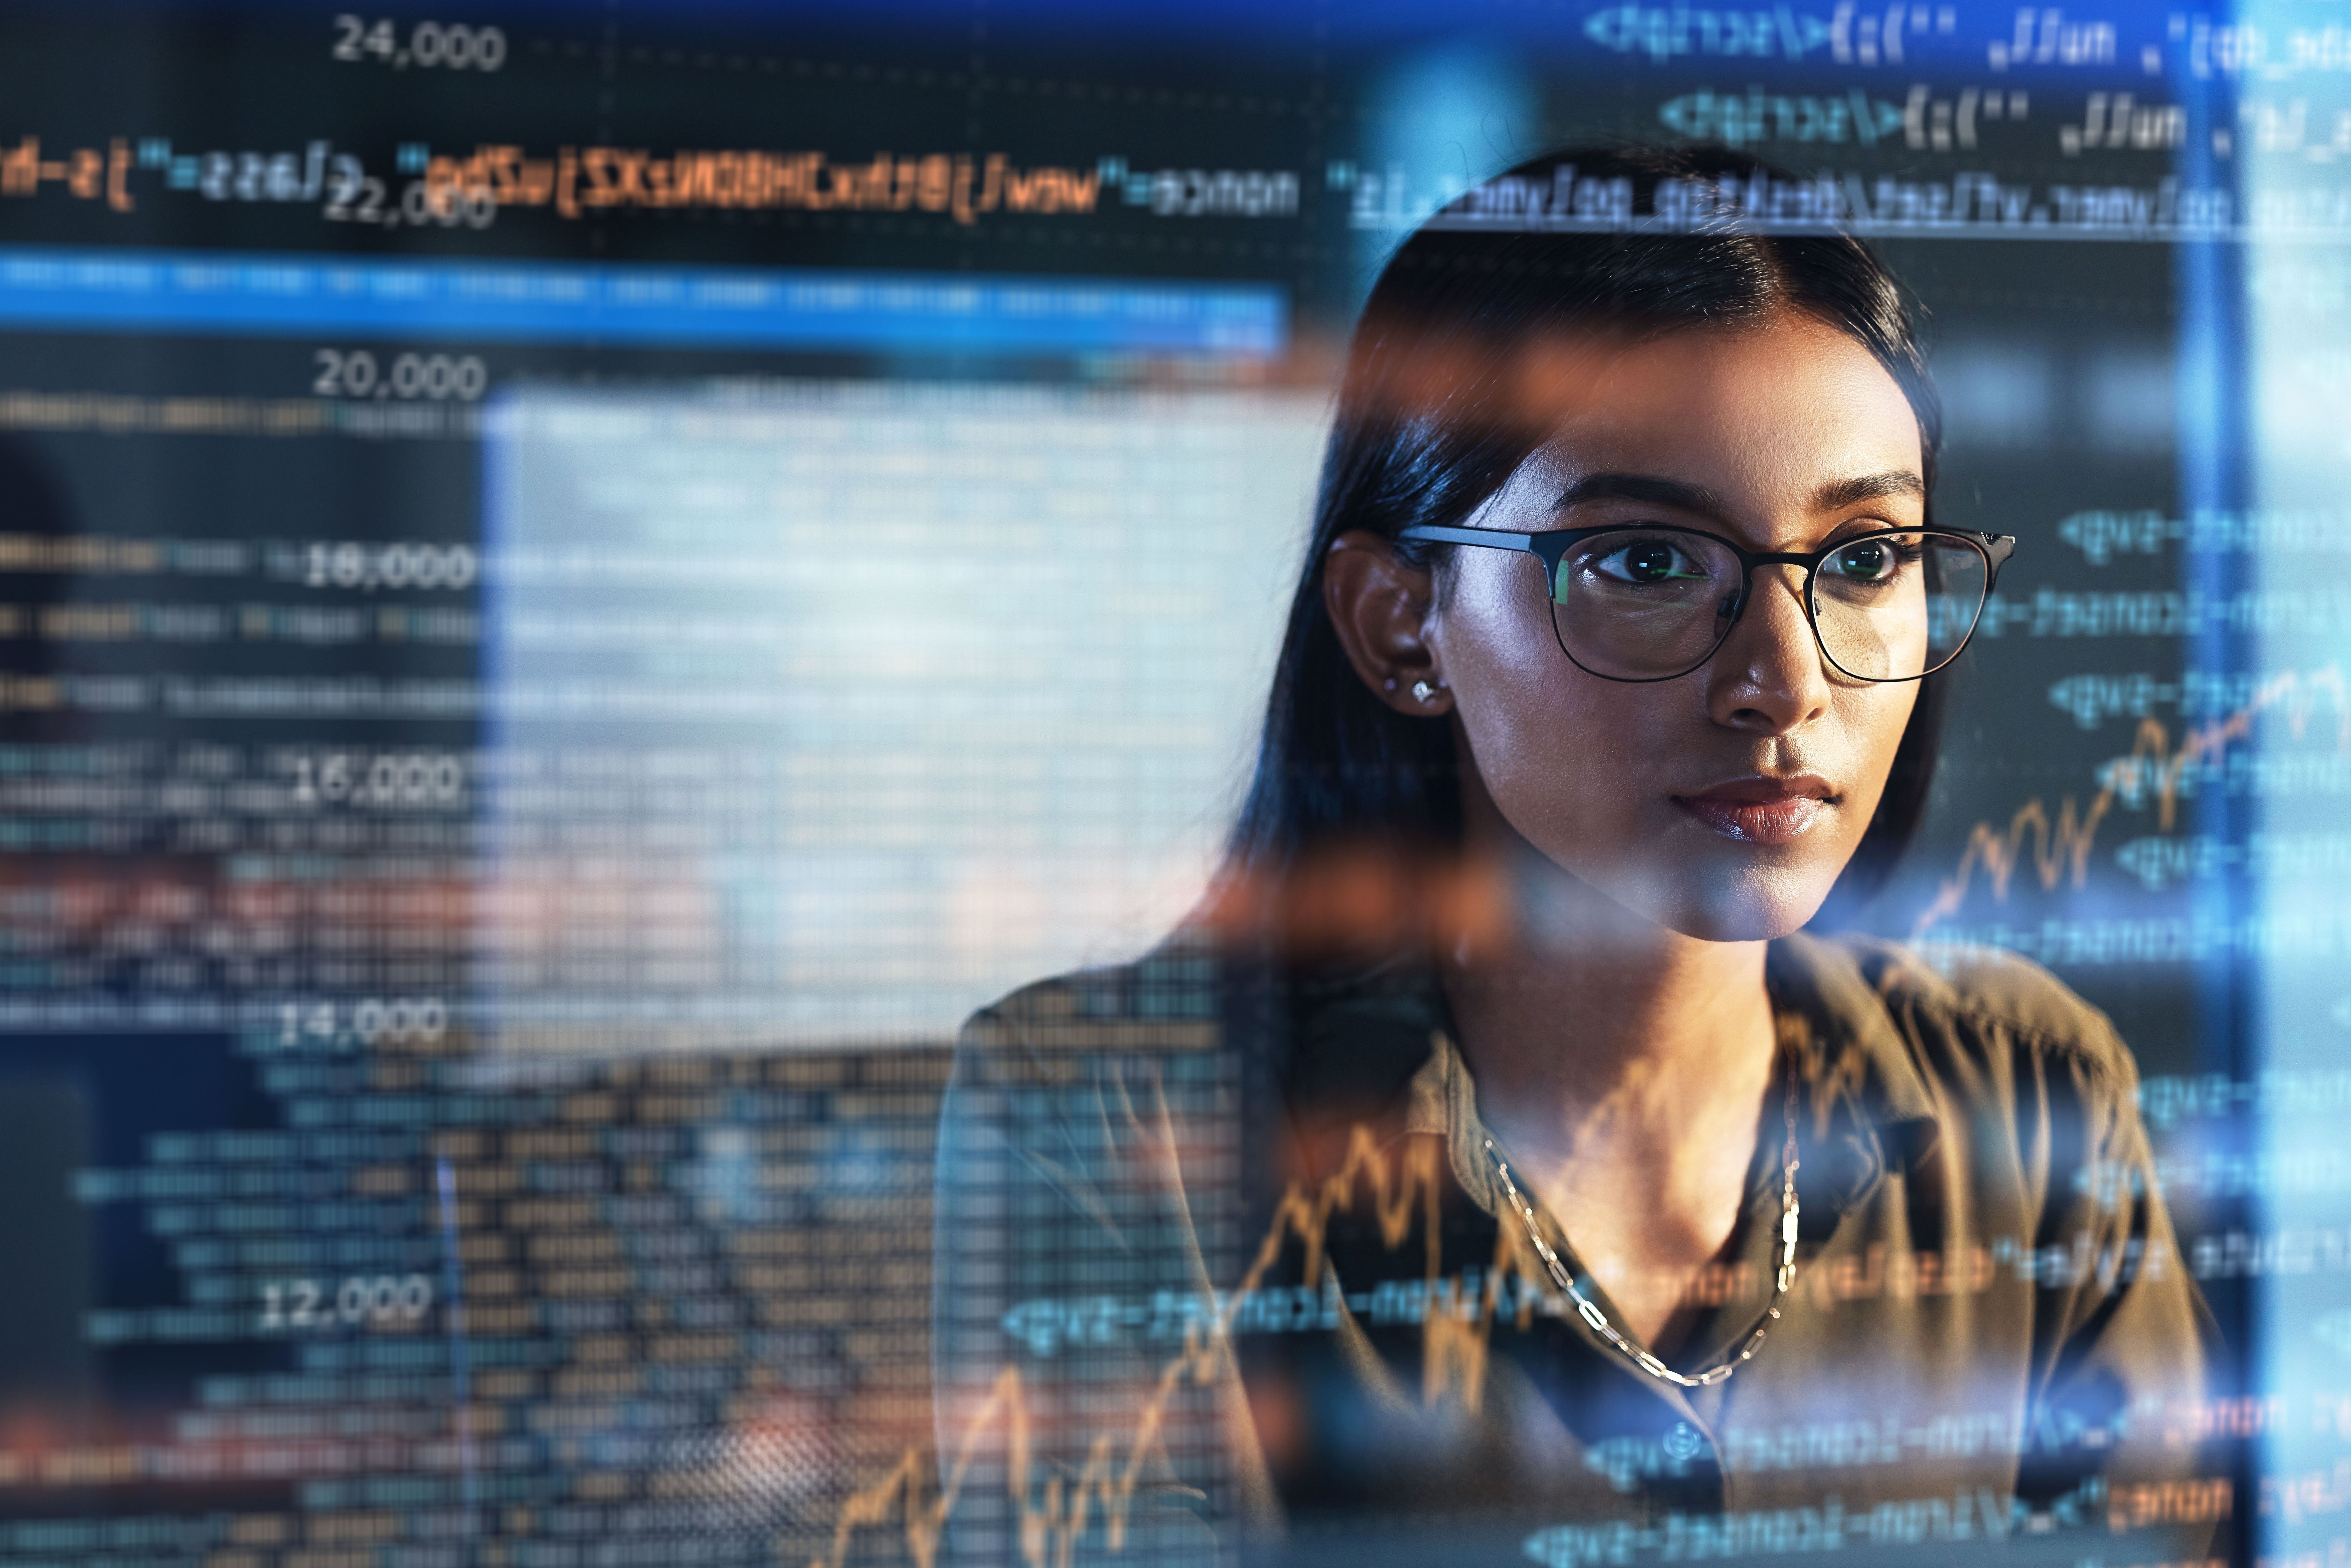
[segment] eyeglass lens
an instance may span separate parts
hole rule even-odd
[[[1664,679],[1698,667],[1722,643],[1745,585],[1745,566],[1728,545],[1705,534],[1625,528],[1579,541],[1562,558],[1552,583],[1552,618],[1562,647],[1580,666],[1619,679]],[[1823,653],[1839,670],[1856,678],[1882,681],[1911,680],[1948,664],[1968,639],[1986,600],[1991,569],[1982,550],[1958,536],[1920,531],[1870,535],[1833,553],[1813,575],[1809,604]]]

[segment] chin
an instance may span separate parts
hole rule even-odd
[[[1685,868],[1681,875],[1667,875],[1643,890],[1644,896],[1632,905],[1658,924],[1685,936],[1704,941],[1739,943],[1775,940],[1793,934],[1810,922],[1828,898],[1838,870],[1750,864],[1734,868]]]

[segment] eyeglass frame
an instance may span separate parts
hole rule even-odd
[[[1553,615],[1554,636],[1563,654],[1578,668],[1598,678],[1626,684],[1651,684],[1680,678],[1704,666],[1727,642],[1753,597],[1752,576],[1761,566],[1800,566],[1804,573],[1798,598],[1822,655],[1840,674],[1876,684],[1900,684],[1919,680],[1949,666],[1970,644],[2003,566],[2015,550],[2017,537],[1940,526],[1883,528],[1839,538],[1811,553],[1754,552],[1715,532],[1677,525],[1620,523],[1593,528],[1519,532],[1437,525],[1412,525],[1398,531],[1395,539],[1500,549],[1534,555],[1545,567],[1546,597],[1556,606],[1557,574],[1566,552],[1582,540],[1615,533],[1667,533],[1705,538],[1732,553],[1742,564],[1740,586],[1728,615],[1716,612],[1724,628],[1705,654],[1682,670],[1666,675],[1633,677],[1608,674],[1585,665],[1569,648]],[[1980,551],[1988,562],[1983,601],[1958,646],[1939,664],[1912,677],[1863,676],[1846,669],[1828,649],[1820,626],[1813,593],[1819,567],[1836,553],[1873,538],[1921,533],[1959,538]]]

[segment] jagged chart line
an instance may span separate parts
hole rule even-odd
[[[2053,825],[2042,798],[2031,799],[2012,815],[2004,833],[1984,820],[1975,823],[1952,876],[1944,880],[1910,930],[1913,942],[1962,908],[1978,867],[1981,866],[1996,900],[2005,902],[2030,832],[2033,866],[2042,889],[2053,892],[2069,873],[2072,887],[2085,886],[2096,832],[2119,793],[2142,794],[2151,781],[2158,802],[2158,831],[2169,832],[2174,825],[2179,780],[2189,768],[2211,758],[2249,736],[2256,718],[2270,708],[2283,706],[2294,736],[2303,736],[2320,691],[2331,694],[2336,716],[2337,750],[2351,751],[2351,691],[2339,666],[2330,664],[2309,674],[2287,671],[2262,684],[2246,704],[2202,728],[2191,728],[2175,752],[2168,727],[2153,716],[2140,719],[2129,755],[2108,767],[2105,782],[2086,810],[2077,814],[2074,797],[2064,796]]]
[[[1006,1487],[1018,1512],[1020,1554],[1029,1568],[1067,1568],[1099,1505],[1111,1552],[1123,1551],[1134,1495],[1146,1464],[1164,1454],[1160,1438],[1168,1407],[1184,1384],[1213,1380],[1227,1356],[1232,1315],[1259,1286],[1292,1236],[1304,1244],[1303,1280],[1319,1277],[1331,1217],[1353,1207],[1357,1181],[1366,1180],[1382,1239],[1393,1250],[1408,1238],[1416,1202],[1423,1208],[1429,1285],[1440,1278],[1436,1145],[1417,1139],[1392,1175],[1368,1128],[1357,1126],[1341,1170],[1311,1191],[1293,1181],[1285,1191],[1252,1264],[1207,1323],[1187,1325],[1183,1347],[1162,1366],[1126,1443],[1123,1463],[1114,1434],[1097,1434],[1074,1485],[1052,1477],[1037,1500],[1030,1500],[1031,1436],[1019,1369],[1008,1364],[964,1431],[937,1495],[924,1501],[924,1453],[910,1446],[889,1473],[849,1498],[837,1516],[831,1554],[811,1560],[811,1568],[843,1568],[859,1530],[887,1525],[896,1513],[916,1568],[933,1568],[941,1539],[987,1436],[1001,1424],[1008,1442]],[[2171,831],[2184,772],[2246,737],[2261,714],[2284,704],[2294,735],[2302,737],[2320,693],[2332,695],[2340,750],[2351,750],[2351,695],[2339,666],[2330,664],[2304,676],[2289,671],[2263,683],[2242,706],[2189,735],[2174,751],[2168,728],[2152,716],[2139,721],[2129,755],[2114,765],[2086,812],[2066,796],[2053,825],[2043,800],[2035,797],[2012,816],[2004,834],[1985,821],[1975,823],[1959,862],[1912,930],[1913,940],[1960,909],[1980,864],[1997,899],[2005,900],[2030,832],[2040,885],[2053,891],[2065,876],[2083,886],[2098,829],[2119,794],[2156,793],[2160,830]],[[1540,1289],[1544,1280],[1500,1226],[1495,1256],[1472,1313],[1430,1311],[1424,1321],[1423,1398],[1431,1404],[1456,1387],[1473,1404],[1480,1388],[1502,1283],[1513,1272]],[[1522,1292],[1518,1315],[1524,1325],[1532,1300]]]
[[[1232,1319],[1295,1237],[1304,1247],[1303,1280],[1318,1278],[1332,1216],[1353,1208],[1358,1180],[1366,1184],[1382,1240],[1391,1250],[1405,1245],[1419,1207],[1427,1247],[1426,1282],[1433,1288],[1441,1276],[1437,1143],[1416,1138],[1392,1174],[1368,1127],[1355,1127],[1341,1170],[1313,1187],[1290,1183],[1249,1270],[1205,1324],[1187,1324],[1183,1348],[1164,1364],[1126,1440],[1123,1461],[1115,1434],[1098,1434],[1073,1484],[1052,1477],[1031,1500],[1031,1434],[1019,1368],[1007,1364],[963,1432],[937,1494],[924,1500],[924,1451],[909,1446],[888,1474],[848,1498],[836,1519],[831,1552],[811,1560],[811,1568],[843,1568],[860,1530],[887,1526],[896,1515],[916,1568],[932,1568],[947,1523],[987,1436],[1000,1426],[1008,1441],[1006,1488],[1018,1513],[1020,1559],[1031,1568],[1068,1568],[1099,1507],[1110,1552],[1123,1550],[1132,1501],[1145,1467],[1159,1456],[1166,1411],[1186,1382],[1209,1383],[1225,1363]],[[2188,769],[2246,737],[2262,713],[2284,704],[2294,736],[2303,735],[2319,693],[2332,695],[2339,749],[2351,750],[2351,693],[2338,666],[2329,664],[2304,676],[2290,671],[2263,683],[2243,706],[2189,735],[2174,751],[2168,728],[2152,716],[2140,720],[2129,756],[2117,763],[2085,812],[2066,796],[2053,825],[2039,797],[2016,811],[2004,834],[1984,821],[1975,824],[1958,866],[1913,928],[1913,940],[1960,909],[1980,864],[1998,898],[2005,900],[2029,831],[2040,885],[2053,891],[2070,871],[2074,886],[2084,885],[2096,832],[2119,793],[2142,794],[2151,780],[2163,831],[2172,828],[2180,779]],[[1423,1399],[1432,1404],[1457,1388],[1474,1406],[1479,1393],[1504,1280],[1514,1274],[1541,1291],[1547,1281],[1506,1227],[1499,1227],[1496,1253],[1473,1311],[1463,1315],[1431,1308],[1423,1322]],[[1534,1298],[1521,1291],[1517,1315],[1524,1327]]]
[[[1030,1431],[1019,1366],[1007,1364],[962,1434],[937,1495],[922,1501],[925,1465],[921,1449],[910,1446],[887,1475],[848,1498],[837,1518],[830,1555],[811,1559],[811,1568],[843,1568],[859,1529],[886,1525],[899,1512],[907,1550],[919,1568],[932,1568],[947,1522],[987,1436],[1000,1424],[1008,1439],[1007,1490],[1019,1514],[1021,1559],[1031,1568],[1068,1568],[1099,1504],[1111,1552],[1123,1552],[1133,1497],[1146,1463],[1162,1454],[1161,1431],[1168,1406],[1186,1380],[1205,1384],[1216,1377],[1228,1354],[1231,1319],[1278,1260],[1292,1235],[1305,1245],[1303,1280],[1320,1277],[1329,1221],[1335,1213],[1353,1209],[1358,1178],[1367,1186],[1382,1240],[1391,1251],[1405,1244],[1418,1207],[1426,1238],[1427,1282],[1433,1288],[1441,1277],[1438,1220],[1440,1144],[1433,1138],[1413,1138],[1392,1173],[1368,1126],[1355,1126],[1341,1169],[1310,1192],[1301,1182],[1290,1183],[1249,1270],[1206,1322],[1186,1325],[1184,1346],[1162,1366],[1127,1440],[1122,1463],[1113,1434],[1097,1434],[1074,1485],[1051,1477],[1036,1501],[1029,1498]],[[1424,1322],[1423,1396],[1431,1403],[1458,1387],[1474,1409],[1482,1387],[1488,1349],[1505,1275],[1513,1274],[1540,1290],[1548,1281],[1504,1225],[1474,1312],[1463,1315],[1436,1309],[1434,1290]],[[1521,1290],[1516,1317],[1521,1328],[1531,1319],[1533,1296]]]

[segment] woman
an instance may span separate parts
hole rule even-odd
[[[2031,965],[1987,955],[1938,970],[1895,945],[1806,934],[1824,903],[1866,896],[1917,820],[1934,758],[1940,687],[2013,540],[1932,526],[1938,409],[1896,285],[1850,237],[1761,233],[1735,220],[1751,161],[1697,152],[1570,153],[1504,175],[1415,234],[1382,272],[1354,340],[1252,786],[1217,893],[1189,928],[1144,962],[1029,988],[972,1021],[942,1130],[935,1319],[944,1513],[954,1547],[977,1561],[1135,1561],[1247,1545],[1285,1560],[1599,1563],[1940,1542],[1943,1555],[2095,1531],[2134,1561],[2194,1549],[2227,1502],[2163,1437],[2167,1409],[2201,1396],[2210,1321],[2173,1252],[2124,1047],[2104,1018]],[[1499,221],[1572,163],[1574,189],[1613,192],[1628,232]]]

